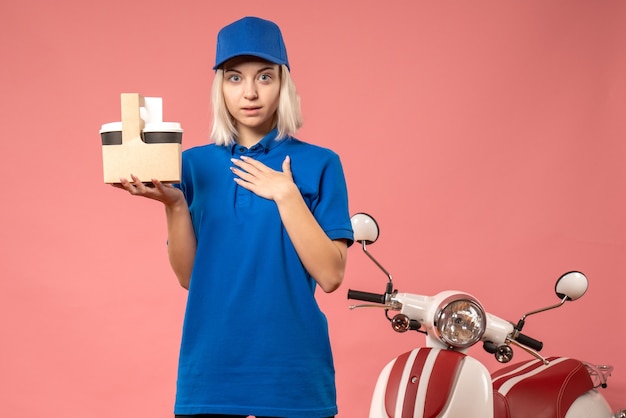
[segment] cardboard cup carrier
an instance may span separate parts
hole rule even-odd
[[[131,174],[136,175],[142,182],[149,183],[153,178],[165,183],[175,183],[180,182],[181,173],[182,129],[179,122],[162,122],[162,99],[155,97],[144,97],[137,93],[122,93],[121,98],[121,122],[106,123],[101,126],[100,133],[102,145],[104,182],[110,184],[119,183],[121,178],[131,179]]]

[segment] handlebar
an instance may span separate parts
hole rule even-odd
[[[350,299],[383,305],[385,304],[387,295],[349,289],[348,291],[347,298]],[[526,335],[521,333],[520,332],[514,340],[519,343],[538,352],[542,350],[543,346],[542,342]],[[490,353],[489,349],[485,348]]]
[[[537,351],[537,352],[541,351],[543,347],[543,343],[542,342],[535,339],[524,334],[520,333],[516,339],[517,342]]]
[[[349,289],[348,292],[348,299],[360,300],[362,301],[380,304],[385,304],[386,295],[382,294],[379,294]]]

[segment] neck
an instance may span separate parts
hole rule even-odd
[[[271,131],[272,128],[268,129],[255,129],[247,127],[242,126],[238,126],[238,137],[236,141],[238,144],[246,147],[250,147],[256,144]]]

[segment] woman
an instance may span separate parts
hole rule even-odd
[[[121,179],[121,186],[131,193],[160,201],[165,205],[168,230],[168,250],[170,263],[181,285],[189,290],[180,354],[175,413],[177,417],[212,417],[235,416],[324,418],[337,414],[333,363],[326,319],[316,303],[314,293],[317,285],[325,292],[334,292],[342,282],[346,264],[347,248],[353,241],[344,175],[339,157],[330,150],[300,141],[293,136],[302,123],[299,101],[292,79],[286,50],[280,29],[274,22],[247,16],[223,28],[218,35],[212,100],[214,113],[212,136],[214,143],[189,149],[183,153],[182,178],[180,185],[173,187],[152,179],[153,187],[146,187],[139,178]]]

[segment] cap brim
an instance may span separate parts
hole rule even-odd
[[[283,60],[278,59],[275,57],[267,54],[261,53],[254,51],[247,51],[245,52],[239,52],[230,56],[223,58],[220,62],[213,66],[213,70],[217,70],[226,62],[231,59],[241,56],[251,56],[259,58],[278,65],[286,65],[289,70],[289,64]]]

